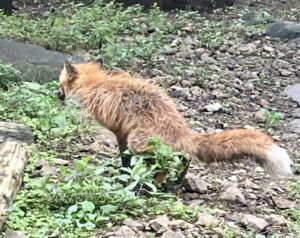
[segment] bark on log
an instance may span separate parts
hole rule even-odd
[[[0,231],[2,228],[4,223],[7,210],[12,203],[13,196],[16,194],[21,185],[24,171],[26,163],[26,145],[33,143],[33,137],[30,130],[26,127],[24,125],[6,122],[0,122]]]

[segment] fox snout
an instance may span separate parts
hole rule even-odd
[[[59,88],[57,92],[56,91],[57,96],[60,101],[64,101],[66,97],[64,90],[61,88]]]

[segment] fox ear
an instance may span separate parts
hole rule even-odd
[[[69,77],[69,79],[71,79],[77,74],[77,70],[76,69],[72,64],[67,61],[65,61],[64,64],[64,68],[65,68],[67,73]]]

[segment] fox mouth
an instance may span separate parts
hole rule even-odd
[[[62,102],[64,102],[66,98],[66,96],[64,90],[61,88],[59,88],[56,94],[57,94],[58,99]]]

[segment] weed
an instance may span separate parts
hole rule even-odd
[[[56,138],[61,137],[66,137],[74,132],[78,134],[85,129],[86,124],[77,120],[77,113],[74,106],[63,108],[58,104],[58,100],[56,98],[55,91],[58,83],[54,82],[43,85],[31,82],[25,82],[20,85],[0,94],[1,103],[0,108],[0,118],[7,120],[17,120],[30,126],[36,139],[41,143],[47,147],[53,148]]]
[[[46,237],[51,234],[55,229],[60,235],[60,237],[83,237],[89,231],[95,228],[106,227],[112,222],[115,223],[123,220],[129,216],[136,216],[148,218],[158,214],[168,213],[174,217],[181,217],[187,219],[195,219],[198,209],[191,210],[180,202],[174,202],[174,197],[170,194],[161,193],[156,191],[152,194],[151,198],[141,195],[135,188],[138,182],[143,182],[141,172],[145,169],[140,167],[138,162],[128,174],[122,174],[117,170],[115,161],[111,160],[99,163],[89,163],[90,159],[86,156],[76,161],[73,168],[61,166],[59,170],[58,180],[53,181],[52,177],[36,178],[31,176],[34,171],[34,163],[39,159],[46,159],[50,162],[53,157],[58,155],[54,153],[35,153],[30,155],[29,161],[30,165],[26,169],[24,180],[25,186],[16,197],[7,222],[7,227],[14,229],[19,229],[26,230],[30,237]],[[145,184],[152,188],[156,186],[149,181]],[[127,181],[127,185],[123,186],[121,182]],[[79,235],[78,230],[83,232]],[[51,219],[44,219],[47,217],[51,217]]]
[[[4,64],[0,62],[0,89],[2,89],[6,90],[15,84],[19,81],[19,74],[21,73],[10,64]]]
[[[275,112],[271,111],[268,110],[263,108],[262,110],[261,108],[261,112],[265,119],[267,125],[272,126],[277,126],[279,122],[280,118],[282,118],[283,114],[279,112]]]
[[[226,225],[224,225],[221,227],[220,234],[223,238],[233,238],[237,236],[237,231],[231,228]]]
[[[285,212],[286,219],[287,218],[289,221],[289,228],[293,231],[298,235],[300,235],[300,214],[299,210],[291,209],[290,209]]]
[[[295,197],[299,199],[300,197],[300,186],[299,182],[295,181],[291,181],[289,182],[288,183],[287,190]]]

